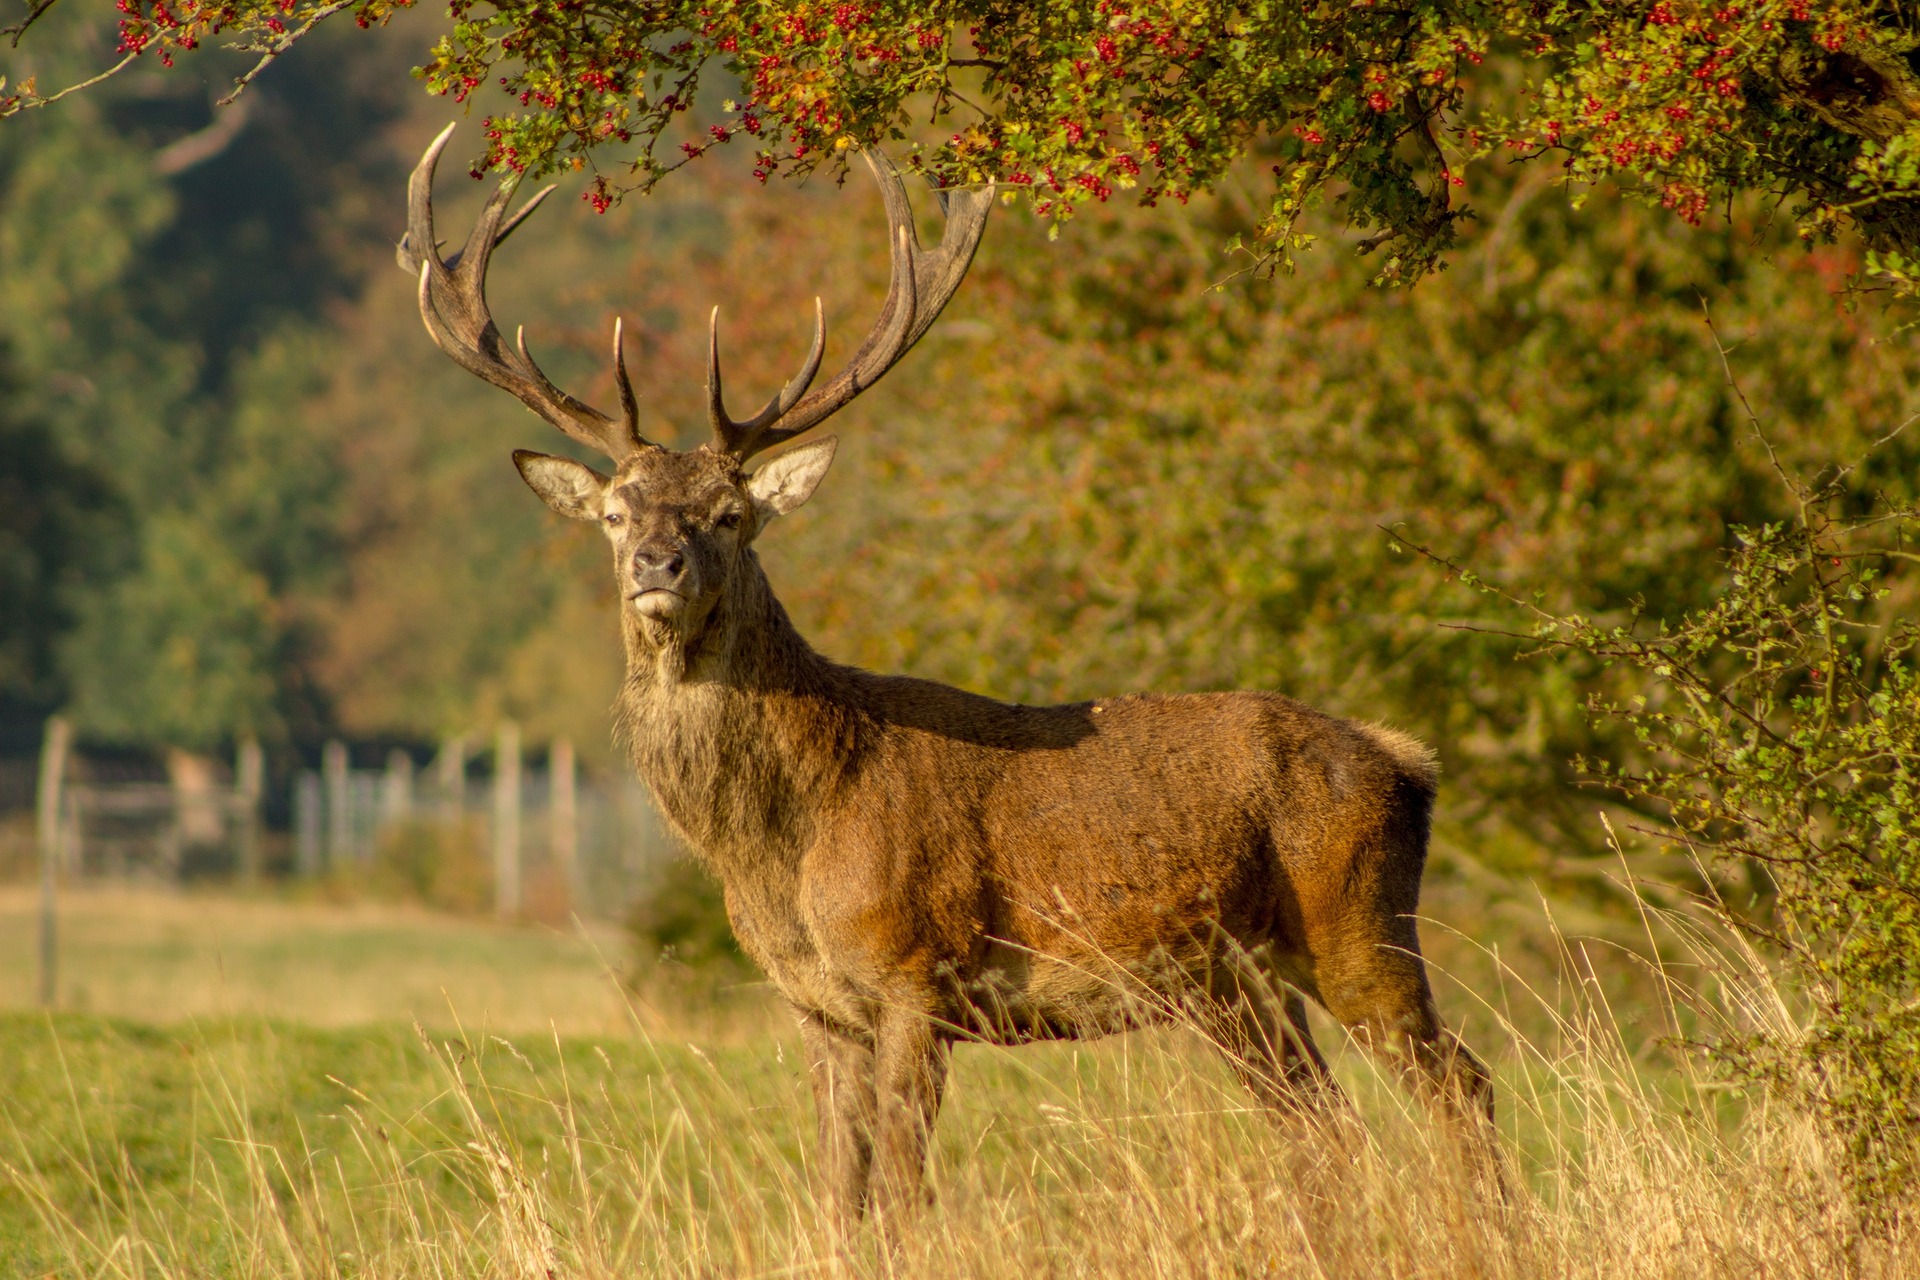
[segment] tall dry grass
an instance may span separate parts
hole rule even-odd
[[[1827,1148],[1796,1116],[1730,1094],[1681,1042],[1707,1019],[1743,1025],[1793,1018],[1793,1004],[1735,939],[1681,917],[1660,926],[1687,946],[1685,986],[1654,968],[1669,997],[1635,1018],[1613,1009],[1576,948],[1565,948],[1567,986],[1540,991],[1507,970],[1504,995],[1487,1010],[1509,1037],[1497,1057],[1509,1188],[1503,1198],[1472,1177],[1453,1130],[1348,1055],[1340,1055],[1358,1118],[1310,1128],[1284,1128],[1257,1111],[1195,1033],[1168,1029],[1099,1042],[1008,1051],[962,1046],[930,1173],[932,1205],[891,1244],[868,1232],[837,1241],[822,1217],[809,1178],[809,1107],[792,1033],[773,1027],[746,1055],[711,1053],[635,1022],[645,1070],[587,1069],[560,1044],[420,1032],[414,1063],[432,1077],[426,1096],[385,1088],[378,1079],[331,1080],[342,1101],[326,1130],[277,1138],[260,1131],[260,1080],[210,1054],[197,1077],[190,1174],[163,1192],[142,1183],[124,1146],[95,1126],[48,1158],[6,1164],[7,1191],[26,1200],[54,1274],[134,1280],[369,1277],[898,1276],[1620,1277],[1920,1276],[1920,1236],[1871,1237],[1858,1230]],[[1649,1034],[1669,1037],[1671,1051],[1648,1053]],[[76,1112],[88,1082],[67,1081]]]

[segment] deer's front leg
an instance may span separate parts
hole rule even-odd
[[[838,1030],[815,1013],[802,1012],[801,1029],[816,1109],[819,1162],[824,1195],[830,1213],[842,1227],[852,1224],[862,1212],[867,1195],[875,1126],[875,1053],[870,1046]]]
[[[877,1028],[875,1054],[875,1086],[877,1114],[873,1168],[873,1202],[884,1227],[892,1227],[913,1210],[922,1199],[925,1156],[942,1097],[948,1066],[949,1044],[935,1033],[931,1020],[922,1012],[891,1008],[882,1014]]]

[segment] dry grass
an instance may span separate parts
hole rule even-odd
[[[1195,1036],[1173,1031],[1014,1051],[962,1046],[931,1172],[935,1203],[891,1248],[868,1233],[837,1245],[818,1216],[807,1169],[810,1115],[794,1037],[778,1018],[730,1044],[694,1040],[645,1015],[611,1038],[366,1031],[323,1035],[243,1020],[200,1024],[167,1037],[81,1018],[0,1028],[0,1058],[24,1071],[0,1092],[0,1261],[52,1275],[175,1280],[203,1277],[556,1277],[849,1275],[935,1277],[1065,1276],[1920,1277],[1920,1240],[1871,1241],[1858,1233],[1821,1146],[1790,1117],[1734,1105],[1723,1089],[1649,1045],[1676,1009],[1610,1009],[1598,983],[1577,980],[1537,996],[1509,972],[1505,996],[1482,1013],[1505,1028],[1478,1041],[1497,1066],[1513,1189],[1504,1203],[1466,1177],[1449,1134],[1349,1053],[1337,1060],[1365,1122],[1328,1132],[1285,1132],[1260,1115]],[[1727,972],[1720,1008],[1741,1019],[1787,1015],[1764,981]]]

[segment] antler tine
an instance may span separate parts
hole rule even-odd
[[[722,447],[744,458],[761,448],[755,444],[761,433],[794,407],[817,375],[824,352],[825,337],[823,302],[816,296],[816,313],[812,345],[800,371],[752,417],[741,421],[731,420],[724,407],[719,359],[717,325],[718,305],[710,313],[707,392],[709,420]]]
[[[513,214],[505,220],[493,235],[491,248],[496,249],[558,188],[550,184],[533,195]],[[464,258],[466,250],[462,248],[443,260],[444,267],[450,272],[455,271]]]
[[[638,430],[638,406],[628,374],[624,359],[623,322],[621,317],[616,316],[613,331],[613,362],[620,402],[628,435],[637,443],[641,440]]]
[[[509,236],[557,189],[557,185],[549,185],[534,194],[502,225],[494,237],[493,243],[495,248],[504,243]]]
[[[911,206],[899,173],[883,153],[870,150],[862,153],[881,190],[889,224],[890,285],[875,325],[847,365],[824,386],[805,391],[817,369],[824,342],[824,322],[817,306],[815,345],[802,372],[754,418],[737,423],[726,416],[721,401],[716,331],[709,334],[709,413],[720,447],[742,460],[811,429],[849,403],[903,357],[935,321],[964,278],[983,234],[994,189],[941,191],[936,194],[946,223],[940,244],[932,251],[921,250],[914,232]]]
[[[715,305],[710,312],[706,391],[708,419],[718,441],[724,451],[734,452],[742,442],[738,425],[725,412],[718,344],[717,326],[719,306]]]
[[[400,267],[410,275],[417,274],[423,253],[416,245],[432,237],[431,186],[438,159],[455,126],[451,124],[435,138],[410,178],[408,228],[396,247],[396,259]],[[503,243],[557,188],[551,184],[536,193],[499,227],[493,238],[494,248]],[[445,259],[442,265],[449,271],[455,270],[464,254],[462,250]]]
[[[409,180],[408,229],[395,251],[399,266],[417,276],[422,319],[436,344],[467,371],[507,391],[563,433],[618,460],[646,444],[637,429],[637,412],[621,355],[616,349],[616,371],[624,413],[621,423],[559,389],[543,373],[527,351],[522,329],[512,350],[506,347],[485,300],[485,275],[493,251],[545,198],[552,188],[540,192],[509,219],[505,212],[519,180],[511,175],[490,195],[461,251],[442,261],[433,227],[432,188],[437,162],[453,131],[451,124],[430,144]]]
[[[455,129],[455,124],[450,123],[429,145],[409,177],[407,228],[396,248],[396,261],[400,268],[412,275],[418,275],[424,258],[438,254],[433,235],[432,198],[431,191],[434,172],[440,155]]]

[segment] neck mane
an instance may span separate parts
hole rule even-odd
[[[856,755],[865,718],[854,701],[849,672],[817,655],[793,626],[750,549],[724,596],[688,638],[666,635],[629,610],[622,613],[628,668],[616,714],[616,734],[664,813],[690,845],[722,873],[739,862],[795,861],[811,842],[815,814],[842,780]]]

